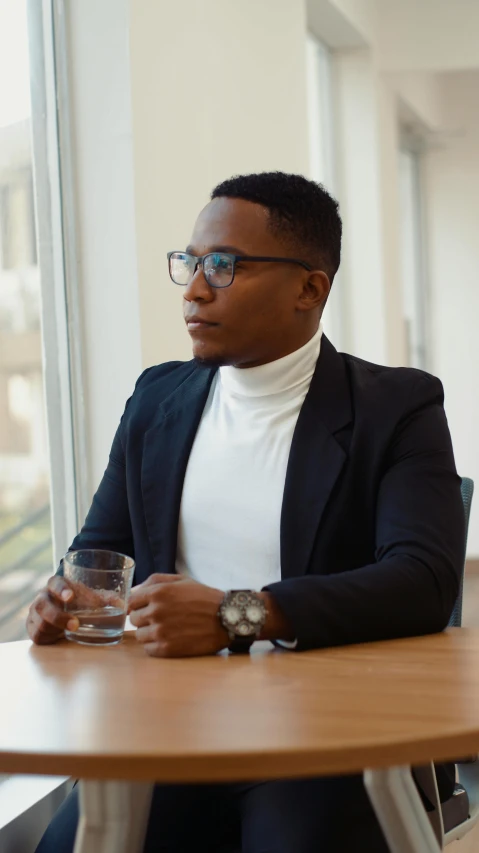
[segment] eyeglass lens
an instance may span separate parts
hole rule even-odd
[[[234,269],[234,264],[233,260],[229,255],[221,253],[210,253],[203,258],[203,271],[206,279],[209,284],[214,287],[225,287],[232,283]],[[170,276],[175,283],[181,285],[188,285],[193,277],[197,261],[195,257],[186,253],[178,253],[171,254],[170,261]]]

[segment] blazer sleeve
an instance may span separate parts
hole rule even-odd
[[[438,380],[423,373],[413,388],[408,414],[398,425],[388,451],[377,495],[375,561],[360,568],[335,574],[322,573],[283,580],[265,587],[273,596],[292,626],[298,641],[297,650],[388,639],[439,632],[446,627],[458,594],[465,548],[465,525],[459,478],[456,472],[450,436],[444,411],[442,385]]]
[[[123,440],[123,420],[132,399],[131,396],[127,401],[123,415],[113,440],[107,467],[97,490],[81,530],[74,539],[68,550],[93,549],[101,549],[110,550],[125,554],[134,558],[134,546],[127,491],[125,455]],[[145,375],[151,368],[147,368],[136,382],[135,391]],[[63,574],[63,559],[58,568],[57,574]]]

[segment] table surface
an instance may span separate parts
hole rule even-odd
[[[249,656],[218,656],[198,659],[164,660],[149,658],[131,634],[118,647],[92,648],[63,641],[55,646],[35,647],[27,641],[0,645],[0,772],[72,775],[85,778],[172,781],[218,781],[322,775],[456,757],[479,752],[479,629],[451,629],[440,635],[301,653],[262,650]]]

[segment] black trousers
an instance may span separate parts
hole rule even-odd
[[[155,785],[144,853],[263,853],[377,853],[388,853],[388,848],[371,807],[360,776],[220,785]],[[78,816],[78,787],[76,787],[61,806],[43,836],[36,853],[72,853]]]

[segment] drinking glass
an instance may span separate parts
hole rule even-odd
[[[87,645],[109,645],[118,644],[123,636],[127,610],[127,603],[132,583],[135,566],[133,558],[107,550],[84,549],[67,553],[63,560],[64,577],[69,582],[74,594],[72,601],[65,604],[65,609],[79,620],[79,627],[76,631],[65,630],[65,636],[68,640]]]

